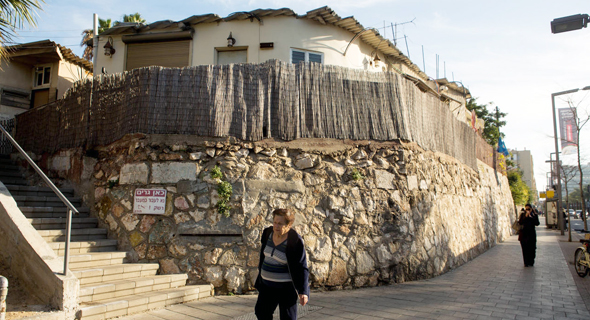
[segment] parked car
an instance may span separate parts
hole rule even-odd
[[[577,218],[576,215],[576,213],[574,209],[569,209],[568,212],[569,216],[576,218]]]

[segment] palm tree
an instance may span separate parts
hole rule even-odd
[[[88,42],[93,38],[93,29],[86,29],[81,33],[83,37],[79,46],[84,47],[83,59],[84,58],[91,61],[93,57],[93,51],[91,46],[88,46]],[[110,18],[108,19],[100,19],[99,17],[98,22],[99,22],[98,31],[99,34],[103,32],[112,27],[112,23]]]
[[[145,23],[146,21],[147,20],[143,19],[139,13],[133,13],[135,14],[123,15],[123,20],[122,22],[128,22],[141,23]],[[120,22],[118,21],[114,23],[116,24],[114,25],[118,25]]]
[[[111,23],[111,19],[104,20],[99,18],[99,25],[98,32],[99,34],[112,27],[112,26],[116,26],[124,22],[146,23],[146,19],[143,19],[139,13],[133,13],[135,14],[123,15],[123,21],[116,21],[113,23]],[[80,46],[84,48],[83,58],[88,60],[92,60],[93,56],[92,47],[87,45],[88,41],[93,38],[93,33],[92,29],[87,29],[82,32],[82,38]],[[0,0],[1,1],[5,0]]]
[[[42,10],[41,3],[44,3],[44,0],[0,0],[0,62],[6,58],[7,53],[5,47],[6,44],[11,42],[12,38],[16,31],[16,29],[22,28],[26,23],[32,26],[36,26],[35,9]]]

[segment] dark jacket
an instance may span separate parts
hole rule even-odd
[[[294,286],[298,294],[304,294],[309,297],[310,293],[309,284],[309,270],[307,264],[306,252],[304,246],[303,238],[294,230],[290,229],[288,233],[287,242],[286,253],[289,270]],[[261,246],[259,266],[258,265],[259,274],[255,282],[255,286],[259,291],[262,281],[260,273],[264,258],[264,250],[270,234],[272,231],[272,227],[264,229],[261,239]]]
[[[526,213],[522,212],[519,218],[519,224],[523,226],[520,232],[519,231],[519,236],[518,241],[536,241],[536,235],[535,226],[539,226],[540,224],[538,216],[536,213],[532,213],[530,217],[526,217]]]

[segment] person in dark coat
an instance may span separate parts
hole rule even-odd
[[[523,255],[524,265],[526,267],[533,267],[536,254],[536,241],[537,243],[535,227],[540,224],[537,212],[534,210],[530,204],[526,204],[525,208],[525,212],[521,212],[519,219],[519,223],[523,228],[520,230],[518,239],[521,245]]]
[[[255,313],[258,320],[272,320],[274,312],[278,304],[281,320],[292,319],[297,319],[297,301],[303,306],[307,304],[309,297],[309,272],[303,238],[295,230],[291,229],[295,219],[293,211],[286,209],[275,209],[273,213],[273,226],[264,229],[261,239],[261,245],[260,259],[258,268],[259,274],[254,285],[259,292]]]

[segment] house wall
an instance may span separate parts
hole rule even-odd
[[[60,99],[64,96],[66,91],[71,88],[74,82],[84,79],[89,76],[89,73],[81,67],[66,61],[59,61],[59,68],[57,74],[57,84],[56,86],[58,94],[58,98]]]
[[[323,53],[324,64],[335,65],[357,69],[378,70],[368,65],[369,57],[373,49],[358,39],[352,44],[345,56],[343,54],[349,42],[354,35],[340,28],[330,25],[322,25],[317,22],[306,19],[295,19],[291,17],[277,17],[273,18],[265,18],[262,26],[256,19],[252,23],[248,20],[216,24],[216,23],[196,25],[193,43],[193,53],[192,57],[193,65],[210,64],[216,64],[216,47],[227,48],[227,38],[230,32],[236,40],[235,46],[248,46],[248,63],[255,63],[263,62],[272,59],[278,59],[289,62],[291,48]],[[258,45],[262,42],[274,42],[274,49],[261,49]]]
[[[98,75],[102,73],[103,67],[105,70],[105,72],[109,74],[122,72],[125,71],[126,47],[125,43],[123,43],[120,36],[111,36],[113,40],[113,46],[116,50],[115,54],[109,57],[104,55],[104,46],[108,40],[107,36],[99,36],[98,49],[96,59],[96,64],[94,67],[94,73]]]
[[[383,53],[379,52],[381,61],[376,67],[369,65],[370,56],[374,49],[370,46],[358,39],[352,43],[345,56],[343,54],[354,34],[343,29],[332,25],[324,25],[308,19],[298,19],[291,17],[268,17],[263,19],[263,25],[254,19],[251,23],[250,20],[203,24],[198,24],[193,27],[195,31],[193,36],[190,62],[192,66],[216,64],[216,48],[227,48],[227,39],[230,32],[236,40],[235,47],[248,46],[248,63],[257,63],[266,61],[270,59],[278,59],[290,62],[290,48],[301,49],[323,53],[324,64],[335,65],[351,68],[375,71],[394,71],[391,65],[384,65]],[[100,70],[104,67],[109,74],[125,71],[126,46],[121,40],[121,35],[112,35],[113,47],[118,51],[111,57],[104,56],[102,49],[109,37],[99,37],[99,48],[95,70]],[[412,75],[417,76],[410,68],[398,64],[395,69]],[[259,49],[260,42],[274,42],[274,49]]]
[[[2,76],[0,78],[0,87],[18,88],[24,90],[31,90],[33,83],[33,67],[19,62],[12,61],[9,63],[1,63]]]

